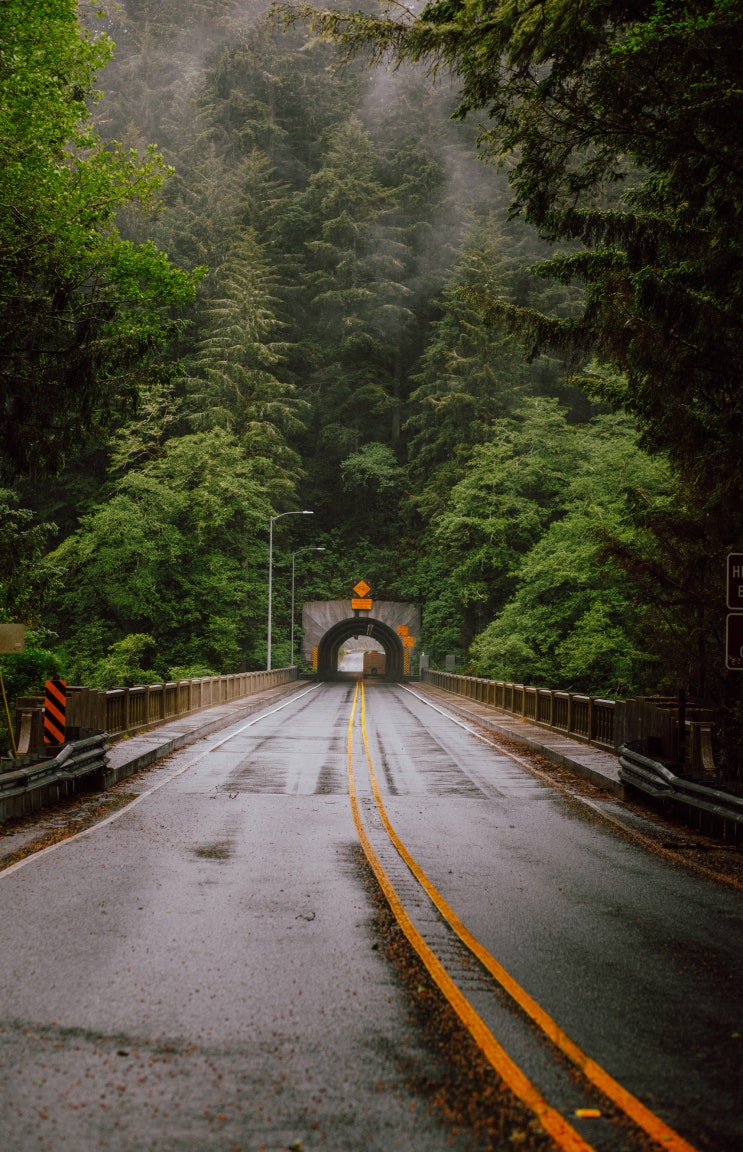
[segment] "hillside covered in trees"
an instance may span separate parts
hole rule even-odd
[[[418,19],[298,12],[280,18],[253,0],[107,0],[102,5],[8,0],[1,29],[0,304],[4,490],[0,494],[0,616],[30,627],[30,651],[2,662],[11,693],[56,668],[72,682],[104,686],[266,666],[268,517],[304,507],[314,516],[281,519],[275,533],[274,665],[289,662],[290,553],[297,551],[297,599],[343,598],[362,576],[378,598],[415,600],[423,607],[422,649],[436,665],[449,652],[476,674],[614,696],[683,690],[721,705],[739,727],[740,687],[724,666],[724,555],[743,544],[740,501],[741,363],[741,18],[732,2],[662,3],[572,5],[431,3]]]

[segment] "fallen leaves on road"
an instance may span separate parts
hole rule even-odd
[[[424,1036],[431,1059],[423,1063],[414,1055],[413,1047],[399,1060],[407,1080],[407,1087],[414,1097],[422,1096],[448,1127],[453,1138],[465,1132],[469,1132],[471,1141],[467,1146],[480,1152],[501,1152],[507,1146],[518,1146],[521,1152],[544,1152],[555,1147],[536,1119],[506,1088],[428,974],[422,963],[401,931],[359,847],[357,861],[374,908],[374,928],[380,950],[398,974],[408,1006],[410,1019]]]

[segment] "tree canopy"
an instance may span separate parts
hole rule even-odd
[[[587,286],[583,315],[568,320],[518,310],[497,297],[488,301],[491,314],[506,315],[526,337],[532,351],[553,346],[592,350],[625,375],[609,392],[596,379],[594,388],[638,418],[646,448],[666,451],[701,504],[738,523],[742,474],[739,442],[743,412],[743,339],[741,222],[743,211],[743,12],[737,0],[598,0],[577,6],[569,0],[527,3],[522,0],[434,0],[418,15],[401,19],[299,7],[328,36],[352,52],[368,50],[373,57],[450,69],[462,85],[457,116],[483,110],[489,118],[478,139],[485,156],[509,165],[514,208],[549,238],[577,243],[577,251],[543,262],[541,274]]]
[[[541,0],[432,0],[417,14],[391,5],[382,16],[302,5],[283,8],[288,23],[302,16],[349,55],[452,74],[460,89],[456,117],[478,119],[480,154],[508,171],[512,213],[533,226],[554,251],[531,267],[541,278],[583,291],[583,306],[573,315],[514,300],[500,290],[470,290],[469,299],[485,321],[520,335],[528,358],[553,351],[573,361],[574,380],[590,396],[634,417],[643,449],[670,462],[676,479],[672,509],[654,514],[636,504],[637,522],[656,536],[657,560],[615,540],[606,543],[646,604],[653,602],[661,647],[669,640],[667,673],[697,690],[702,683],[732,701],[740,696],[740,684],[729,675],[724,690],[723,574],[725,551],[739,549],[743,533],[741,433],[743,420],[743,10],[736,0]],[[700,576],[702,558],[717,578]]]
[[[131,402],[151,366],[154,353],[173,332],[175,322],[165,308],[193,298],[193,279],[173,267],[151,242],[135,245],[120,238],[115,225],[116,213],[124,204],[150,205],[160,184],[165,167],[151,148],[142,159],[128,148],[103,144],[92,128],[87,110],[96,74],[110,56],[113,46],[104,34],[95,36],[79,28],[76,0],[4,0],[0,33],[0,434],[3,443],[2,470],[7,477],[54,470],[84,441],[108,426],[112,412]]]
[[[4,166],[0,172],[0,322],[6,478],[0,614],[35,627],[41,665],[94,684],[264,663],[269,517],[303,507],[315,515],[280,519],[274,541],[274,661],[289,659],[292,554],[298,553],[296,600],[346,597],[362,575],[378,598],[414,599],[423,609],[417,646],[436,661],[453,652],[461,668],[558,687],[635,694],[678,689],[726,702],[734,718],[739,685],[723,681],[721,556],[743,538],[740,481],[740,18],[734,3],[440,0],[414,15],[393,4],[387,19],[342,11],[313,16],[325,40],[297,19],[287,32],[242,0],[118,0],[103,19],[67,0],[28,5],[7,0],[0,58]],[[341,66],[343,47],[401,67],[366,69],[361,58]],[[65,467],[55,485],[22,478]],[[455,86],[430,81],[430,71],[455,74]]]

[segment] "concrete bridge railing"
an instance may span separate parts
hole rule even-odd
[[[136,732],[197,711],[224,703],[293,681],[297,676],[297,667],[199,678],[131,687],[117,687],[107,690],[68,686],[66,725],[68,736],[72,740],[85,731],[105,732],[109,738]],[[16,702],[17,744],[19,755],[45,750],[43,739],[43,697],[24,697]]]
[[[486,704],[616,754],[624,745],[635,742],[648,749],[650,753],[670,762],[683,762],[690,775],[715,777],[717,773],[713,753],[714,710],[696,706],[688,706],[683,717],[679,717],[678,702],[670,698],[615,700],[558,690],[543,689],[516,683],[492,680],[428,669],[422,672],[422,679],[442,689]]]

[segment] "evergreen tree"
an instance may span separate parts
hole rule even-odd
[[[496,295],[522,305],[539,300],[555,312],[568,312],[575,306],[573,294],[558,288],[545,300],[541,281],[527,272],[535,251],[541,248],[518,222],[507,222],[502,211],[494,211],[472,221],[461,260],[439,301],[441,317],[431,325],[431,336],[413,380],[418,385],[410,397],[411,415],[408,420],[410,472],[415,491],[414,500],[418,513],[428,520],[445,503],[453,486],[464,477],[473,447],[488,441],[495,422],[507,415],[518,415],[530,394],[561,397],[571,404],[573,417],[585,417],[590,409],[578,391],[564,384],[564,365],[554,358],[541,357],[530,365],[525,360],[519,342],[502,322],[486,322],[480,301]]]
[[[204,333],[189,364],[190,374],[187,404],[196,427],[224,427],[240,438],[249,456],[262,458],[273,476],[272,487],[290,492],[299,470],[299,457],[288,447],[288,437],[299,432],[306,403],[298,398],[292,385],[280,381],[275,374],[281,368],[283,347],[275,338],[279,326],[273,310],[272,283],[264,258],[253,236],[246,232],[230,260],[215,276],[220,296],[209,300],[206,310]]]
[[[292,321],[303,337],[297,345],[294,368],[305,379],[304,393],[312,402],[311,440],[306,442],[311,490],[330,508],[338,491],[340,462],[369,442],[391,442],[399,425],[399,402],[396,385],[396,343],[410,315],[407,305],[409,290],[404,281],[404,253],[396,236],[386,231],[385,216],[393,197],[376,177],[376,158],[368,137],[357,119],[352,118],[332,135],[322,168],[309,179],[307,190],[297,196],[289,219],[302,224],[297,262],[301,270],[301,302],[294,302]]]
[[[323,139],[345,120],[360,98],[359,69],[337,68],[337,51],[298,28],[284,35],[272,19],[248,20],[236,35],[215,50],[206,70],[201,102],[207,113],[219,152],[237,159],[258,149],[267,156],[280,178],[296,190],[304,187],[308,177],[322,163]]]

